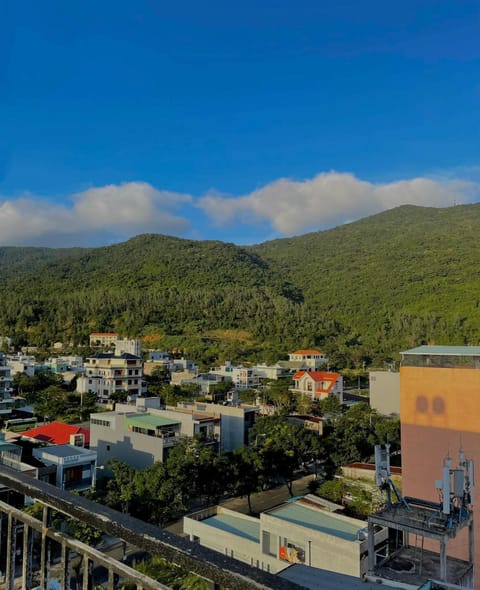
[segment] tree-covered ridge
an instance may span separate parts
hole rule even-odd
[[[477,265],[479,254],[480,204],[439,209],[405,206],[330,230],[243,247],[216,241],[195,241],[154,234],[141,235],[126,242],[100,248],[80,249],[0,248],[0,279],[1,295],[0,334],[13,336],[17,343],[49,345],[56,340],[85,344],[90,331],[116,330],[130,336],[161,334],[170,344],[194,350],[212,347],[211,331],[239,330],[248,333],[248,345],[236,342],[237,359],[262,356],[262,352],[287,353],[292,347],[317,346],[324,348],[338,365],[390,358],[400,350],[424,342],[459,344],[478,343],[480,332],[480,281]]]

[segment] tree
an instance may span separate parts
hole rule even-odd
[[[242,446],[234,451],[231,457],[233,466],[232,478],[233,486],[233,491],[235,495],[246,496],[250,513],[252,513],[251,496],[254,493],[261,490],[263,479],[262,470],[263,472],[263,466],[261,458],[257,450],[246,446]]]
[[[119,507],[123,513],[128,514],[132,503],[137,498],[135,482],[135,477],[136,469],[117,459],[112,459],[106,463],[114,476],[107,482],[107,491],[106,500],[107,504],[115,508]]]

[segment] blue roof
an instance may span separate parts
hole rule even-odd
[[[260,541],[260,524],[259,520],[252,518],[247,519],[228,514],[220,513],[204,520],[203,523],[229,533],[240,536],[251,541],[259,543]]]
[[[361,526],[357,522],[334,516],[325,511],[304,506],[297,502],[295,503],[286,503],[275,509],[268,512],[268,515],[300,526],[351,541],[357,540],[357,533]]]
[[[441,355],[464,356],[480,356],[480,346],[453,346],[431,345],[424,345],[403,352],[400,354],[425,355]]]

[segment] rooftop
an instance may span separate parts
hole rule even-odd
[[[362,579],[300,564],[295,564],[278,573],[276,576],[298,584],[307,589],[317,590],[320,586],[322,590],[337,590],[341,588],[343,590],[371,590],[378,589],[378,583],[368,582]]]
[[[441,355],[464,356],[480,356],[480,346],[454,346],[432,345],[423,345],[403,352],[400,354],[419,355]]]
[[[363,526],[361,522],[341,516],[335,516],[321,509],[296,501],[294,502],[287,502],[279,507],[267,512],[268,515],[296,525],[327,534],[350,541],[357,541],[357,532]]]
[[[256,519],[252,518],[247,519],[243,517],[238,517],[232,514],[219,513],[202,521],[205,524],[229,533],[240,536],[248,540],[260,543],[260,521]]]
[[[73,445],[66,444],[64,445],[60,445],[48,447],[41,449],[36,450],[37,453],[45,453],[49,455],[54,456],[61,458],[71,457],[77,455],[90,455],[95,452],[91,450],[80,447],[73,446]]]
[[[89,429],[78,426],[63,423],[54,421],[54,422],[31,429],[20,433],[24,437],[36,439],[36,440],[56,445],[65,444],[69,443],[71,435],[82,434],[84,435],[85,444],[88,445],[90,440],[90,433]]]
[[[180,421],[168,418],[154,414],[147,413],[145,414],[131,414],[126,416],[126,422],[127,426],[131,426],[139,428],[154,429],[163,427],[167,426],[171,426],[180,424]]]

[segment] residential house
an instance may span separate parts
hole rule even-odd
[[[55,485],[62,489],[72,491],[83,491],[95,486],[96,481],[97,453],[93,450],[87,449],[83,447],[69,444],[53,445],[33,449],[33,456],[47,466],[55,467],[56,471]]]
[[[320,351],[313,349],[301,349],[289,354],[289,362],[297,362],[301,363],[303,367],[307,370],[311,370],[316,371],[322,366],[327,365],[328,359],[325,354]]]
[[[91,333],[89,337],[89,342],[90,346],[94,347],[99,346],[109,346],[116,341],[120,336],[116,333]]]
[[[79,426],[55,421],[20,433],[23,438],[51,445],[61,445],[70,444],[74,446],[78,446],[88,448],[90,443],[90,433],[89,429]]]
[[[236,366],[232,365],[228,360],[224,365],[210,369],[210,374],[219,375],[225,377],[230,378],[235,388],[239,390],[252,389],[257,388],[260,383],[260,378],[252,367]]]
[[[115,411],[92,414],[90,418],[91,432],[91,446],[97,450],[100,465],[107,465],[109,459],[121,457],[124,462],[138,469],[142,469],[155,463],[165,461],[171,448],[182,438],[201,436],[206,443],[217,446],[220,433],[220,419],[212,415],[160,410],[160,398],[138,398],[135,404],[117,404]]]
[[[339,373],[323,371],[298,371],[293,377],[293,384],[292,391],[309,397],[313,400],[317,400],[321,401],[331,395],[336,396],[341,403],[343,400],[343,378]]]
[[[98,353],[86,359],[85,374],[77,379],[77,392],[82,393],[96,393],[99,403],[107,403],[113,394],[119,392],[126,392],[132,396],[146,394],[146,385],[143,379],[143,365],[140,357],[127,353],[118,354],[112,353]]]

